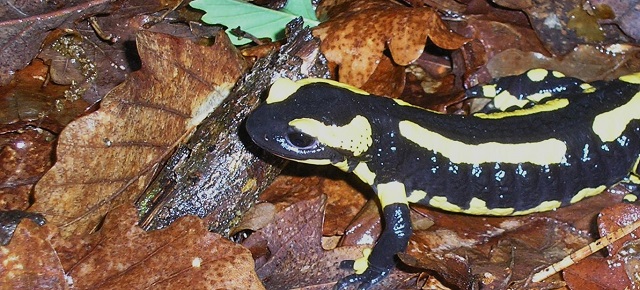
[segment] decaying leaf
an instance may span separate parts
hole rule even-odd
[[[11,242],[5,246],[0,246],[0,288],[5,289],[67,289],[63,269],[55,251],[49,240],[52,229],[46,225],[42,227],[29,219],[23,219],[14,232]]]
[[[266,254],[256,258],[256,271],[267,289],[292,289],[300,287],[317,287],[328,288],[341,278],[351,273],[350,269],[339,269],[339,263],[344,260],[352,260],[360,257],[364,248],[360,246],[353,246],[341,247],[328,251],[322,250],[321,243],[323,214],[326,198],[323,194],[309,199],[297,202],[279,212],[271,224],[251,235],[243,244],[255,253],[262,253]],[[397,289],[412,284],[409,278],[416,275],[394,271],[390,276],[372,289]],[[261,247],[267,247],[268,251],[262,250]]]
[[[143,31],[138,38],[138,51],[144,64],[142,69],[132,74],[127,81],[112,91],[103,101],[99,110],[68,125],[60,135],[56,154],[58,159],[53,168],[40,180],[35,189],[35,203],[31,210],[43,213],[50,222],[60,227],[63,236],[89,233],[96,227],[103,216],[114,204],[132,200],[146,185],[155,165],[170,153],[179,141],[190,133],[193,129],[229,92],[244,69],[242,58],[232,46],[224,34],[220,34],[212,47],[199,46],[186,40]]]
[[[486,65],[488,71],[492,78],[522,73],[529,68],[541,67],[543,68],[561,71],[566,75],[578,78],[588,82],[596,80],[611,79],[623,75],[629,74],[640,71],[640,58],[638,57],[639,47],[631,45],[615,45],[604,47],[585,46],[577,46],[572,52],[562,57],[546,57],[538,53],[532,52],[527,52],[516,49],[509,49],[495,55]]]
[[[249,251],[217,234],[208,232],[204,223],[199,218],[191,216],[180,219],[164,230],[146,232],[136,225],[137,221],[136,210],[131,206],[121,206],[110,212],[100,232],[93,238],[98,241],[92,250],[75,257],[77,262],[66,269],[66,274],[73,280],[75,289],[141,289],[145,288],[168,289],[264,289],[253,270],[253,260]]]
[[[361,86],[367,81],[378,65],[384,50],[388,48],[394,62],[399,65],[407,65],[419,57],[423,52],[428,38],[437,46],[446,49],[457,49],[469,40],[450,31],[434,10],[427,8],[408,8],[385,1],[351,1],[342,6],[338,15],[334,16],[314,29],[314,35],[322,40],[321,48],[327,59],[339,66],[338,72],[339,80],[355,86]],[[366,7],[360,10],[360,6]]]
[[[523,1],[507,0],[496,0],[495,3],[509,8],[523,10],[528,16],[531,22],[532,26],[543,43],[553,55],[563,55],[569,53],[579,44],[601,44],[624,43],[630,40],[616,25],[601,25],[600,19],[607,16],[593,12],[591,8],[587,9],[583,8],[591,5],[583,5],[584,1],[574,0],[564,0],[560,1],[540,0]]]

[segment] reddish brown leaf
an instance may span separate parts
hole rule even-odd
[[[623,43],[629,40],[616,25],[601,25],[598,21],[598,16],[591,11],[583,9],[591,5],[583,6],[583,1],[573,0],[553,1],[549,0],[527,1],[499,0],[494,3],[514,9],[521,9],[528,15],[533,27],[537,34],[549,51],[556,55],[564,55],[571,52],[575,47],[581,44],[602,44]]]
[[[49,236],[53,230],[48,226],[40,227],[35,223],[28,219],[24,219],[18,226],[15,231],[10,243],[6,246],[0,246],[0,284],[2,289],[67,289],[63,268],[57,256],[56,252],[50,243]]]
[[[278,212],[294,203],[304,200],[312,199],[323,194],[327,196],[328,202],[323,227],[323,235],[330,236],[342,234],[351,221],[358,213],[367,200],[365,195],[361,194],[353,185],[358,183],[353,176],[345,176],[343,172],[336,170],[322,170],[322,168],[312,167],[304,167],[292,166],[286,171],[290,172],[298,170],[297,174],[302,176],[297,176],[283,175],[279,177],[261,194],[260,199],[275,204]],[[362,187],[361,191],[370,189]]]
[[[129,201],[146,185],[155,165],[159,162],[226,96],[243,70],[243,59],[231,45],[223,33],[218,36],[215,44],[210,47],[199,46],[186,40],[148,32],[139,34],[138,49],[145,67],[131,75],[125,83],[115,89],[103,100],[100,110],[71,123],[60,135],[57,151],[58,160],[52,169],[40,180],[35,189],[35,203],[31,210],[42,212],[51,223],[60,226],[63,236],[89,233],[97,226],[100,220],[113,204]]]
[[[600,256],[589,257],[568,268],[563,271],[563,277],[570,289],[579,290],[610,290],[629,289],[630,284],[624,269],[619,261],[611,265],[611,261]]]
[[[254,272],[252,259],[248,250],[214,233],[208,232],[202,220],[193,216],[181,218],[166,229],[156,231],[146,232],[137,226],[136,210],[129,206],[122,206],[111,211],[99,233],[92,237],[98,241],[92,250],[75,257],[76,263],[66,270],[66,274],[72,278],[76,289],[140,289],[145,288],[170,289],[264,289]]]
[[[640,206],[632,204],[622,204],[622,203],[604,209],[598,217],[598,225],[600,236],[604,237],[615,232],[621,228],[634,222],[640,220]],[[636,240],[640,237],[640,229],[636,229],[634,232],[614,242],[607,247],[610,258],[616,256],[625,243]]]
[[[408,8],[383,1],[352,1],[345,5],[339,6],[342,12],[321,24],[314,30],[314,35],[322,40],[321,48],[327,59],[339,65],[338,77],[340,81],[359,87],[366,83],[378,65],[385,49],[389,49],[394,62],[399,65],[407,65],[418,58],[423,52],[428,37],[438,46],[445,49],[457,49],[468,40],[450,31],[440,19],[435,11],[428,8]]]
[[[321,246],[323,212],[326,196],[317,196],[310,199],[297,202],[279,212],[271,224],[251,235],[243,244],[253,250],[265,246],[269,251],[258,251],[264,254],[256,258],[256,271],[268,289],[290,289],[298,287],[308,287],[326,289],[330,287],[341,278],[352,273],[352,271],[338,268],[340,262],[344,260],[351,260],[361,257],[363,248],[358,246],[340,247],[326,252]],[[414,274],[409,274],[395,271],[381,283],[376,285],[372,290],[385,289],[396,289],[400,287],[416,287],[410,282],[406,282]]]

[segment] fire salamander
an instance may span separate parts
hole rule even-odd
[[[588,83],[551,71],[535,69],[521,75],[499,79],[491,84],[472,88],[467,95],[493,98],[492,106],[499,109],[468,116],[443,114],[419,108],[402,101],[371,95],[364,91],[333,81],[321,79],[306,79],[295,82],[283,78],[275,82],[265,103],[257,108],[245,122],[248,133],[257,145],[278,156],[300,162],[320,165],[331,164],[347,172],[352,172],[373,188],[381,204],[385,227],[372,251],[365,251],[365,257],[347,264],[354,268],[355,274],[345,277],[335,285],[338,290],[353,284],[364,290],[382,279],[393,267],[396,253],[404,251],[412,233],[408,203],[427,205],[448,211],[479,215],[520,215],[549,210],[574,203],[599,193],[636,172],[640,153],[640,73],[630,74],[611,81]]]

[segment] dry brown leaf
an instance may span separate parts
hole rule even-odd
[[[257,253],[265,254],[256,258],[256,271],[268,289],[295,289],[299,287],[306,289],[327,289],[341,278],[351,274],[352,270],[339,268],[340,261],[351,260],[361,257],[364,247],[358,246],[340,247],[326,252],[321,246],[323,212],[327,196],[321,195],[296,202],[278,212],[273,222],[264,228],[252,234],[243,244]],[[409,274],[394,270],[387,278],[374,286],[371,290],[384,289],[408,289],[402,288],[413,283],[407,282],[413,274]],[[269,251],[261,251],[259,247],[267,247]]]
[[[327,59],[339,65],[338,75],[340,81],[359,87],[367,81],[378,65],[384,50],[388,48],[395,63],[399,65],[407,65],[419,57],[423,53],[428,37],[432,40],[435,45],[445,49],[457,49],[469,40],[451,32],[442,21],[434,10],[427,8],[408,8],[398,5],[393,5],[386,1],[376,2],[359,0],[349,2],[349,11],[345,11],[318,26],[314,31],[314,35],[322,40],[321,49]]]
[[[640,49],[636,46],[626,45],[615,45],[607,47],[600,47],[584,45],[577,47],[570,53],[560,58],[556,57],[545,57],[537,53],[531,52],[527,52],[516,49],[509,49],[495,55],[486,65],[487,69],[493,78],[509,75],[519,74],[529,69],[538,67],[560,71],[567,75],[581,79],[588,82],[596,80],[611,79],[620,76],[640,71],[640,60],[639,53]]]
[[[48,237],[52,230],[47,225],[41,227],[29,219],[23,219],[16,229],[10,243],[6,246],[0,246],[0,289],[66,289],[66,285],[63,268],[57,256],[56,252],[50,243]]]
[[[138,51],[144,64],[142,69],[132,74],[126,82],[116,88],[103,99],[101,109],[70,124],[60,134],[57,151],[57,163],[43,177],[35,187],[35,203],[31,210],[44,213],[50,223],[60,226],[62,236],[91,233],[114,202],[130,201],[146,185],[155,165],[170,152],[179,141],[190,133],[193,129],[228,93],[242,72],[244,67],[242,59],[223,33],[216,38],[216,43],[210,47],[199,46],[186,40],[143,31],[138,37]]]
[[[264,289],[255,272],[253,260],[248,250],[214,233],[208,232],[202,220],[194,216],[185,217],[178,220],[166,229],[146,232],[136,225],[137,221],[136,210],[131,206],[122,206],[112,210],[106,218],[104,226],[94,237],[99,243],[90,251],[75,258],[77,262],[67,270],[67,274],[73,281],[75,289],[252,289]]]

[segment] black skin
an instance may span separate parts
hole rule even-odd
[[[393,100],[374,96],[365,96],[329,84],[315,83],[303,86],[284,101],[260,106],[246,121],[247,130],[255,143],[273,154],[292,160],[328,160],[332,165],[346,161],[349,173],[360,163],[365,163],[375,175],[373,186],[395,181],[403,183],[407,191],[420,190],[446,197],[448,201],[464,209],[468,209],[470,200],[475,197],[485,201],[488,208],[513,208],[517,210],[528,210],[544,201],[557,200],[566,206],[579,189],[603,185],[610,186],[626,176],[640,154],[640,122],[636,120],[631,122],[622,134],[626,142],[615,141],[604,144],[590,130],[593,117],[624,104],[640,90],[639,86],[619,81],[597,84],[597,93],[572,95],[570,104],[564,109],[519,117],[490,120],[465,116],[443,115],[397,104]],[[397,121],[409,119],[421,126],[451,139],[467,144],[475,144],[493,141],[505,144],[532,142],[554,138],[561,140],[567,145],[567,163],[544,167],[529,163],[513,164],[493,162],[479,164],[474,168],[469,164],[455,164],[443,156],[418,146],[400,135]],[[368,259],[368,267],[362,275],[353,274],[336,283],[336,289],[342,289],[350,285],[358,285],[358,289],[366,289],[383,279],[395,265],[396,253],[405,251],[411,232],[409,210],[406,204],[392,203],[383,208],[385,227],[381,236]],[[373,144],[363,155],[355,156],[348,151],[332,148],[288,125],[292,119],[310,118],[328,125],[342,126],[349,123],[356,115],[365,116],[372,126]],[[585,145],[589,147],[588,158],[583,158]],[[431,196],[417,202],[428,205]],[[481,169],[482,174],[473,174],[474,169]],[[505,173],[497,178],[497,171]],[[527,171],[526,176],[518,172]],[[352,267],[352,261],[345,264]],[[451,170],[451,164],[457,169]]]

